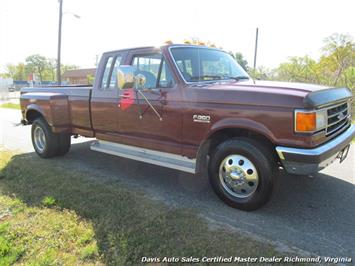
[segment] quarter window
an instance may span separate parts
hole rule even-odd
[[[103,76],[101,84],[101,89],[105,89],[104,90],[116,88],[117,84],[117,70],[121,62],[122,57],[121,55],[117,55],[115,58],[112,56],[108,58]]]
[[[109,57],[107,61],[105,69],[102,80],[101,84],[101,88],[103,89],[107,88],[108,82],[107,83],[108,79],[109,76],[112,63],[113,57]]]
[[[113,66],[113,69],[111,75],[110,83],[109,88],[112,89],[117,87],[117,73],[118,67],[119,67],[121,62],[122,56],[118,55],[120,56],[117,56],[115,62]]]

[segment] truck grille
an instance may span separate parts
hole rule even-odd
[[[327,120],[326,135],[329,136],[335,133],[345,127],[350,123],[349,119],[350,113],[348,109],[348,105],[347,101],[342,103],[331,107],[327,109]]]

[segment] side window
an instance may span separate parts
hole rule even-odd
[[[112,62],[113,58],[112,56],[108,58],[105,68],[101,83],[101,87],[102,89],[106,89],[108,84],[108,76],[109,78]]]
[[[121,55],[118,55],[115,60],[115,63],[114,63],[112,71],[111,76],[109,87],[111,89],[116,88],[117,84],[117,72],[118,68],[120,65],[122,57]]]
[[[137,74],[141,73],[142,74],[146,77],[146,82],[145,86],[148,88],[156,88],[159,70],[162,59],[162,58],[161,54],[150,54],[148,55],[143,55],[135,56],[133,60],[133,66],[135,66],[137,70]]]
[[[159,87],[166,88],[173,87],[173,78],[171,72],[161,54],[158,54],[138,55],[133,58],[133,65],[137,70],[137,74],[139,73],[143,74],[146,78],[146,82],[145,87],[148,88],[157,88],[157,83]],[[157,82],[158,80],[159,78],[159,82]]]
[[[117,77],[117,70],[120,64],[122,57],[121,55],[117,55],[115,58],[112,56],[108,58],[105,68],[101,84],[101,89],[105,90],[109,89],[113,89],[116,87]]]

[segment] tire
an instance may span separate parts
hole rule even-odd
[[[275,180],[275,165],[272,154],[269,150],[259,143],[255,141],[245,138],[235,138],[219,144],[213,153],[209,166],[209,179],[212,187],[216,194],[227,204],[231,207],[247,211],[255,210],[267,203],[271,196]]]
[[[70,149],[71,143],[71,135],[67,133],[60,133],[59,136],[59,141],[57,154],[58,156],[62,156],[68,153]]]
[[[31,131],[32,143],[35,150],[38,155],[43,158],[50,158],[56,156],[58,151],[59,138],[58,134],[53,133],[50,127],[46,121],[42,118],[38,118],[33,122]]]
[[[62,156],[69,152],[71,144],[71,135],[67,133],[53,133],[50,127],[46,121],[42,118],[38,118],[33,122],[32,127],[31,133],[32,137],[32,143],[35,150],[38,155],[43,158],[51,158],[55,156]],[[39,137],[40,134],[43,137]]]

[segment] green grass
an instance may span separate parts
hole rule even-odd
[[[56,164],[56,160],[43,160],[34,155],[13,155],[9,152],[0,151],[0,265],[20,264],[33,265],[98,265],[102,264],[117,265],[139,265],[142,257],[156,257],[173,256],[177,257],[250,256],[264,256],[283,255],[270,244],[253,239],[244,234],[211,226],[193,210],[170,207],[152,200],[141,191],[129,189],[118,182],[103,182],[87,173],[63,168]]]
[[[1,108],[5,108],[16,109],[20,110],[21,109],[19,104],[13,103],[3,103],[5,104],[1,104],[0,107]]]

